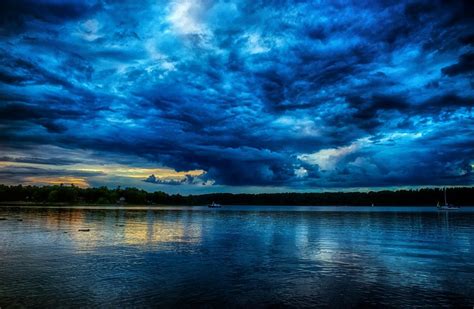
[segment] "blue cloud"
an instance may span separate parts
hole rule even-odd
[[[2,1],[0,31],[0,146],[4,157],[37,157],[45,145],[69,151],[89,151],[92,156],[126,161],[132,166],[147,164],[170,167],[178,171],[205,170],[206,179],[229,190],[246,186],[287,190],[308,190],[316,188],[331,188],[421,185],[473,184],[474,87],[472,57],[473,51],[474,8],[471,1],[383,1],[348,1],[320,3],[293,1],[142,1],[24,1]],[[148,178],[143,184],[174,185]],[[196,181],[187,179],[184,184],[189,193]],[[46,160],[59,154],[43,153],[38,160]]]

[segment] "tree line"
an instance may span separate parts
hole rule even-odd
[[[312,205],[316,206],[327,205],[338,205],[361,206],[365,205],[390,206],[432,206],[444,202],[443,188],[427,188],[410,190],[355,192],[292,193],[281,193],[241,194],[221,193],[193,195],[168,194],[162,191],[150,192],[135,188],[120,188],[110,189],[106,187],[90,188],[82,188],[75,186],[58,185],[50,186],[28,186],[18,185],[14,186],[0,185],[0,200],[3,204],[23,202],[27,204],[65,204],[69,205],[92,204],[163,205],[205,205],[214,201],[226,205]],[[449,203],[461,206],[474,205],[474,187],[454,187],[447,189]]]

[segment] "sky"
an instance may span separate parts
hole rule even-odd
[[[0,183],[33,185],[74,184],[82,187],[109,186],[136,187],[151,191],[187,194],[214,192],[263,192],[360,190],[433,186],[474,185],[474,3],[470,1],[381,1],[185,0],[181,1],[3,0],[0,6]]]

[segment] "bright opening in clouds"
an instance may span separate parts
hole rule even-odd
[[[151,190],[186,193],[215,192],[267,192],[330,189],[443,185],[472,185],[474,160],[474,6],[472,1],[197,1],[114,1],[4,0],[0,5],[0,183],[42,184],[73,183],[80,186],[133,186]]]

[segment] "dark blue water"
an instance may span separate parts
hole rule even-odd
[[[373,306],[410,307],[416,306],[431,307],[447,306],[472,308],[474,304],[474,209],[468,208],[447,214],[430,208],[270,207],[247,207],[199,208],[121,209],[62,209],[0,208],[0,230],[0,307],[188,307],[192,306],[213,307],[364,307]],[[87,232],[77,231],[84,228],[91,230]]]

